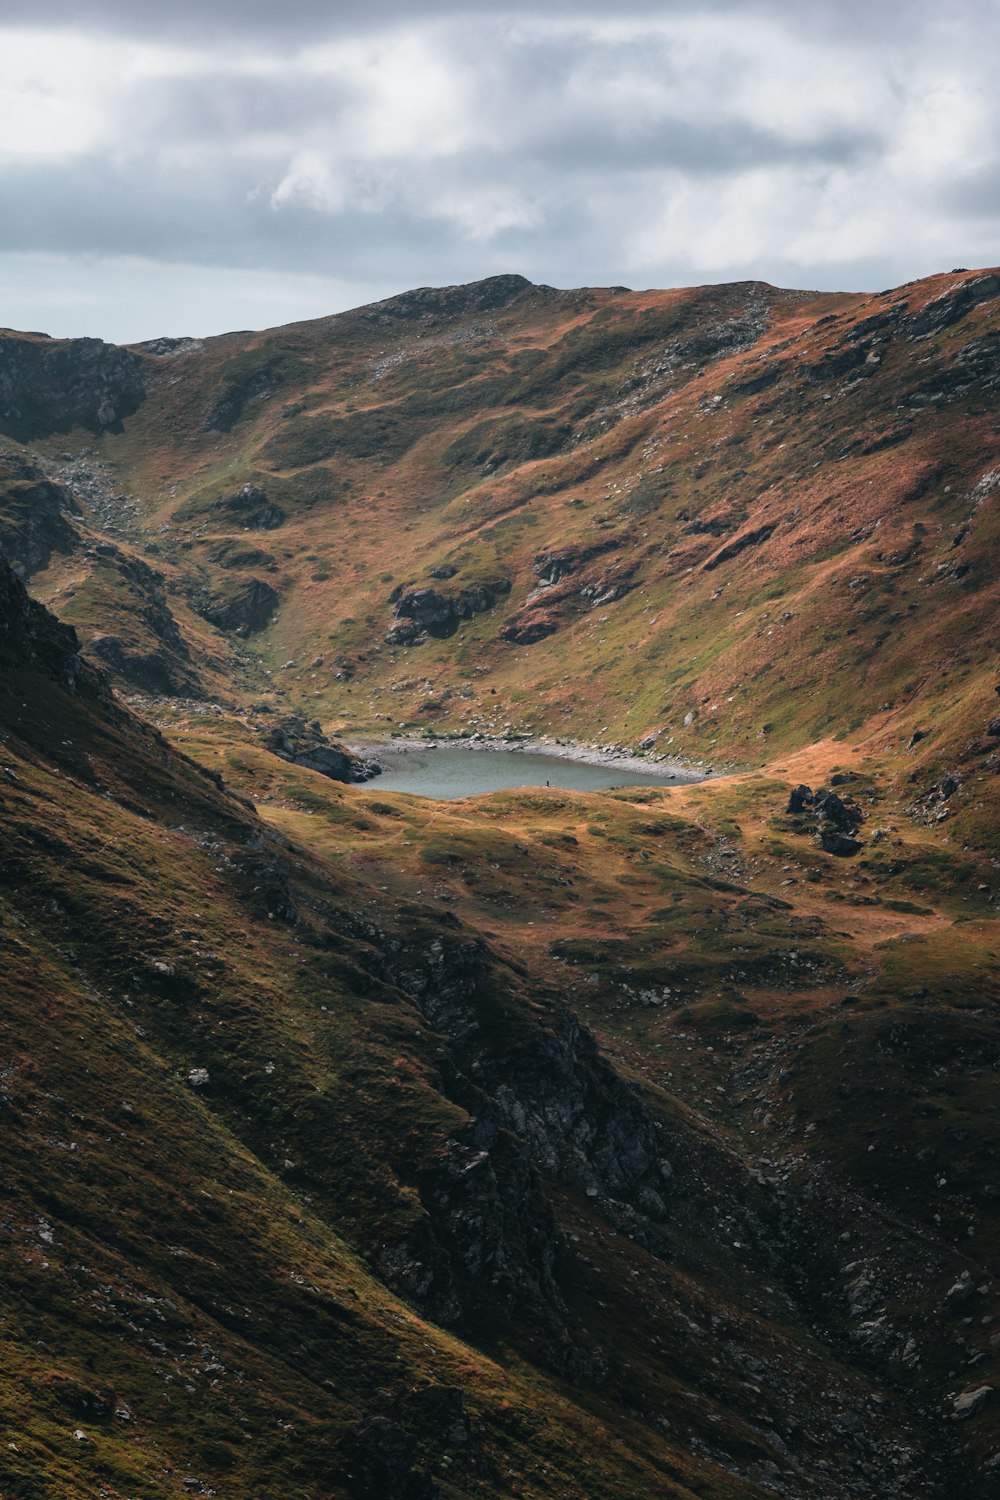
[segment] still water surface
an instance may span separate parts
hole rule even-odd
[[[508,750],[476,750],[448,747],[426,750],[400,750],[379,746],[371,751],[385,770],[369,784],[373,791],[381,788],[436,798],[457,798],[511,788],[547,786],[589,791],[622,786],[661,786],[702,779],[693,773],[667,770],[635,772],[612,764],[590,764],[543,753]]]

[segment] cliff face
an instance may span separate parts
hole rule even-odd
[[[30,441],[82,427],[96,433],[121,431],[122,420],[134,413],[146,397],[142,357],[130,351],[95,339],[52,340],[40,335],[0,334],[0,432],[19,441]]]
[[[59,621],[39,603],[29,597],[22,583],[4,557],[0,554],[0,665],[9,671],[33,670],[73,690],[82,689],[94,696],[100,691],[100,678],[79,657],[79,643],[75,630]]]
[[[79,516],[79,507],[65,488],[49,478],[19,451],[0,452],[0,548],[20,577],[26,578],[47,566],[54,553],[69,554],[77,543],[78,535],[70,519]]]

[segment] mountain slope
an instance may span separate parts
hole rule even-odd
[[[846,1461],[856,1493],[932,1493],[936,1469],[904,1407],[815,1335],[795,1269],[797,1233],[775,1198],[696,1116],[617,1079],[561,1005],[560,984],[532,985],[452,920],[388,897],[267,831],[243,802],[121,710],[76,655],[72,639],[3,573],[3,594],[5,1101],[10,1147],[5,1211],[9,1494],[182,1493],[185,1479],[228,1493],[283,1494],[433,1494],[432,1470],[448,1494],[763,1495],[788,1463],[816,1495],[844,1493],[815,1463],[836,1450],[846,1403],[859,1456]],[[790,1459],[780,1438],[790,1404],[808,1415],[809,1442]],[[820,1386],[839,1392],[834,1407],[815,1400]],[[707,1222],[729,1228],[706,1241]]]
[[[949,746],[962,719],[987,712],[979,655],[984,626],[995,614],[995,315],[1000,278],[992,273],[954,273],[874,298],[811,296],[750,284],[678,293],[556,292],[507,277],[431,297],[417,293],[331,320],[140,353],[146,399],[120,432],[101,435],[98,452],[132,499],[122,531],[165,571],[197,660],[232,663],[231,651],[318,716],[364,730],[390,722],[446,728],[525,726],[636,742],[650,735],[694,756],[759,761],[763,753],[844,729],[860,686],[882,741],[903,741],[926,719]],[[102,629],[112,604],[76,596],[74,614],[85,634]],[[52,598],[61,569],[38,585]]]
[[[1000,277],[958,272],[872,299],[782,292],[757,284],[679,292],[555,291],[512,277],[407,296],[292,329],[116,350],[7,333],[0,341],[0,548],[64,623],[45,613],[0,562],[0,884],[9,1169],[5,1175],[5,1494],[387,1496],[987,1496],[995,1480],[997,1444],[995,1073],[997,1065],[995,575],[995,320]],[[742,769],[697,786],[589,795],[540,790],[443,804],[331,781],[281,743],[326,732],[536,730],[733,762]]]

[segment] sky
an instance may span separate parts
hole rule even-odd
[[[0,325],[128,342],[160,335],[201,335],[328,314],[417,286],[450,284],[510,271],[553,285],[675,286],[751,278],[797,287],[874,291],[935,271],[1000,262],[1000,92],[995,87],[1000,5],[994,0],[650,0],[478,3],[474,0],[113,0],[0,0]]]

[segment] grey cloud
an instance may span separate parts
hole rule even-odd
[[[331,220],[316,221],[316,216],[296,209],[276,214],[259,194],[253,197],[254,178],[239,181],[232,173],[220,180],[216,176],[140,162],[131,170],[109,164],[102,156],[71,163],[0,171],[0,195],[7,207],[0,230],[0,250],[7,252],[71,253],[92,256],[138,256],[157,260],[251,267],[280,264],[292,271],[320,269],[335,250],[337,225]]]
[[[341,210],[323,211],[294,197],[276,207],[271,200],[288,158],[249,153],[217,160],[208,152],[174,166],[169,153],[139,152],[89,156],[71,161],[0,167],[0,251],[142,256],[167,261],[322,272],[379,254],[405,282],[410,256],[438,245],[443,255],[457,232],[438,205],[443,198],[473,197],[486,184],[498,193],[521,195],[538,208],[538,222],[505,235],[498,243],[536,249],[547,242],[554,254],[566,236],[585,280],[592,251],[618,236],[620,224],[602,223],[583,207],[587,196],[609,184],[617,194],[661,192],[664,173],[719,178],[768,165],[844,166],[879,148],[868,133],[832,134],[804,145],[767,130],[672,119],[642,135],[623,139],[598,122],[573,123],[523,143],[517,152],[479,148],[433,163],[385,160],[379,167],[386,186],[377,208],[350,192]],[[205,106],[200,92],[186,110],[180,141],[198,140],[204,130],[213,133],[218,147],[245,130],[253,109],[239,91],[222,106]],[[155,99],[141,131],[155,139],[159,122],[173,114],[171,94]],[[265,109],[266,121],[287,127],[287,118],[273,98]]]
[[[609,10],[603,0],[547,0],[543,11],[534,0],[423,0],[415,17],[412,0],[283,0],[176,0],[160,5],[137,4],[135,0],[89,0],[84,8],[75,0],[6,0],[0,9],[0,25],[65,26],[77,29],[113,31],[123,35],[160,36],[265,35],[296,39],[436,18],[518,16],[539,20],[560,19],[609,20]],[[903,44],[916,26],[941,11],[929,0],[787,0],[642,0],[620,0],[613,19],[632,17],[660,20],[673,15],[729,14],[743,18],[756,14],[804,31],[820,29],[842,36],[846,29],[857,30],[857,40],[894,37]],[[951,15],[988,16],[991,0],[952,0]]]
[[[10,25],[56,26],[148,36],[268,34],[294,40],[305,35],[324,36],[344,30],[373,29],[381,25],[444,17],[492,17],[498,14],[538,15],[537,7],[526,0],[511,0],[500,8],[486,0],[424,0],[415,18],[412,0],[299,0],[276,4],[271,0],[178,0],[162,5],[138,5],[132,0],[89,0],[84,14],[76,0],[41,0],[35,5],[8,0],[0,11],[0,22]],[[606,10],[593,3],[576,4],[573,0],[549,0],[545,16],[585,15],[606,17]],[[665,14],[690,12],[693,0],[663,0],[659,5],[633,0],[622,12]],[[701,9],[733,9],[739,0],[703,0]]]
[[[947,14],[923,0],[625,0],[615,19],[726,16],[725,40],[695,59],[667,34],[595,39],[594,26],[610,18],[599,0],[557,0],[543,8],[518,0],[499,6],[468,0],[398,0],[320,4],[317,0],[179,0],[152,7],[131,0],[0,0],[0,28],[17,23],[183,42],[202,55],[198,72],[149,77],[99,104],[109,112],[108,146],[85,155],[16,165],[0,157],[0,253],[138,258],[164,266],[328,277],[393,292],[411,284],[465,280],[506,269],[563,285],[636,280],[635,266],[661,283],[750,275],[802,285],[882,285],[936,268],[912,225],[935,225],[926,243],[954,243],[953,261],[974,258],[962,245],[963,218],[976,218],[978,235],[1000,221],[997,111],[981,126],[987,165],[973,175],[956,166],[949,185],[931,176],[898,182],[892,162],[904,113],[919,117],[923,96],[909,79],[947,54],[947,71],[974,92],[999,23],[993,0],[960,0]],[[363,75],[316,76],[295,54],[304,42],[350,33],[373,37],[420,29],[434,60],[468,87],[472,102],[451,140],[428,150],[419,137],[379,150],[360,133],[372,104]],[[797,96],[794,109],[757,91],[737,112],[740,83],[754,80],[752,22],[763,19],[779,25],[771,66]],[[865,226],[856,247],[821,251],[816,264],[790,248],[813,206],[826,207],[832,232],[855,215]],[[324,205],[323,192],[275,192],[306,151],[344,187]],[[833,89],[813,117],[798,69],[859,81],[856,98]],[[526,206],[523,217],[478,235],[474,207],[491,199]],[[229,65],[240,48],[270,64],[240,73]],[[825,180],[841,180],[841,197],[823,203]],[[722,238],[710,234],[715,211],[730,215]],[[885,216],[880,250],[867,224]],[[752,180],[761,197],[740,198],[740,185]],[[556,17],[578,23],[557,30],[541,24]],[[903,194],[893,211],[882,206],[887,192]],[[906,224],[890,219],[900,202],[910,217]]]
[[[832,130],[814,140],[795,140],[770,129],[732,123],[700,125],[681,118],[660,120],[654,128],[639,133],[619,134],[591,125],[578,129],[553,131],[549,136],[533,139],[527,155],[537,167],[589,174],[598,171],[628,174],[670,171],[703,175],[728,174],[754,168],[787,164],[846,166],[870,156],[884,147],[884,137],[870,130]]]
[[[134,256],[158,261],[244,269],[285,269],[290,272],[372,277],[379,268],[398,279],[399,246],[405,244],[408,256],[448,259],[454,230],[444,230],[440,219],[393,203],[380,213],[374,235],[370,213],[357,210],[325,215],[294,204],[275,212],[264,195],[250,193],[251,180],[219,182],[214,176],[145,166],[131,173],[110,166],[103,158],[89,158],[66,166],[0,171],[0,197],[7,207],[0,229],[0,253],[74,254],[91,257]]]
[[[325,78],[280,75],[276,77],[235,75],[219,71],[194,77],[160,78],[145,81],[130,105],[131,127],[147,144],[198,141],[208,146],[270,133],[292,140],[321,121],[327,128],[340,124],[360,97],[357,89],[338,80],[336,84]],[[134,133],[126,145],[135,143]]]
[[[942,209],[946,212],[956,212],[976,218],[1000,218],[1000,162],[995,158],[987,163],[956,174],[942,194]]]

